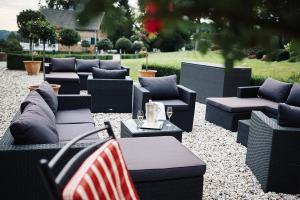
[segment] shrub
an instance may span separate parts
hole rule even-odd
[[[63,45],[68,46],[70,50],[71,45],[72,46],[76,44],[80,41],[80,37],[78,33],[78,32],[74,31],[76,30],[70,29],[63,29],[59,34],[59,42]],[[70,51],[69,49],[69,53]]]
[[[122,54],[121,57],[121,59],[133,59],[144,58],[145,56],[141,54]]]
[[[132,50],[133,52],[137,52],[141,51],[141,50],[144,46],[143,42],[141,41],[135,41],[132,46]]]
[[[109,39],[105,38],[107,39],[103,39],[98,42],[97,43],[96,45],[99,51],[102,50],[106,51],[111,49],[113,48],[113,44],[112,43]]]
[[[285,50],[282,50],[278,52],[276,57],[276,61],[281,61],[288,60],[290,57],[290,53],[289,52]]]
[[[265,52],[261,50],[258,50],[256,53],[256,58],[258,59],[262,59],[263,57],[264,54],[265,56]]]
[[[156,76],[158,77],[167,76],[175,74],[177,75],[177,83],[179,83],[180,77],[180,69],[172,66],[163,65],[151,64],[149,66],[148,64],[148,69],[155,70],[157,70]],[[142,69],[146,69],[146,67],[143,63],[142,68]]]
[[[81,43],[81,47],[86,48],[90,47],[90,42],[86,40],[83,40]]]
[[[119,38],[116,42],[116,49],[119,49],[123,51],[121,52],[130,52],[130,51],[132,47],[132,42],[128,39],[124,37]]]

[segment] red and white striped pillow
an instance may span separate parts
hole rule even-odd
[[[65,187],[63,191],[63,200],[98,200],[102,199],[109,200],[138,200],[139,198],[136,191],[131,178],[128,172],[127,167],[124,161],[120,147],[116,140],[110,140],[103,145],[96,151],[86,159],[77,171],[73,176]]]

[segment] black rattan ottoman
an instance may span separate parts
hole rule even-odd
[[[248,137],[250,125],[251,119],[248,119],[244,120],[239,120],[238,124],[238,128],[237,133],[238,131],[237,138],[237,143],[241,143],[243,146],[247,147]]]

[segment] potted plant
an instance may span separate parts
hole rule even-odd
[[[23,38],[27,39],[29,40],[30,48],[31,60],[29,61],[23,61],[26,70],[29,76],[30,75],[36,75],[39,73],[41,64],[41,61],[34,61],[33,58],[33,41],[36,39],[34,34],[30,31],[32,31],[28,25],[29,22],[39,20],[45,20],[45,17],[38,11],[28,10],[24,10],[20,12],[20,13],[17,17],[17,23],[19,28],[19,32]]]
[[[56,36],[55,27],[47,21],[46,20],[42,20],[38,19],[40,20],[30,21],[28,22],[28,26],[32,35],[32,37],[37,38],[41,40],[43,44],[43,71],[44,81],[45,79],[45,46],[47,41],[49,40],[53,40]]]
[[[145,65],[146,69],[143,69],[139,70],[139,76],[142,77],[155,77],[155,76],[157,72],[156,70],[148,70],[148,53],[146,48],[144,48],[138,53],[141,55],[145,57],[146,61]]]

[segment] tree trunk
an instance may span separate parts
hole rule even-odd
[[[43,44],[43,62],[42,60],[43,66],[42,64],[43,70],[43,79],[45,82],[45,45],[46,41],[44,39]]]
[[[71,47],[69,45],[68,50],[69,48],[69,55],[71,55]]]
[[[29,41],[29,49],[31,56],[32,62],[33,60],[33,47],[32,43],[33,45],[32,40],[31,38]]]

